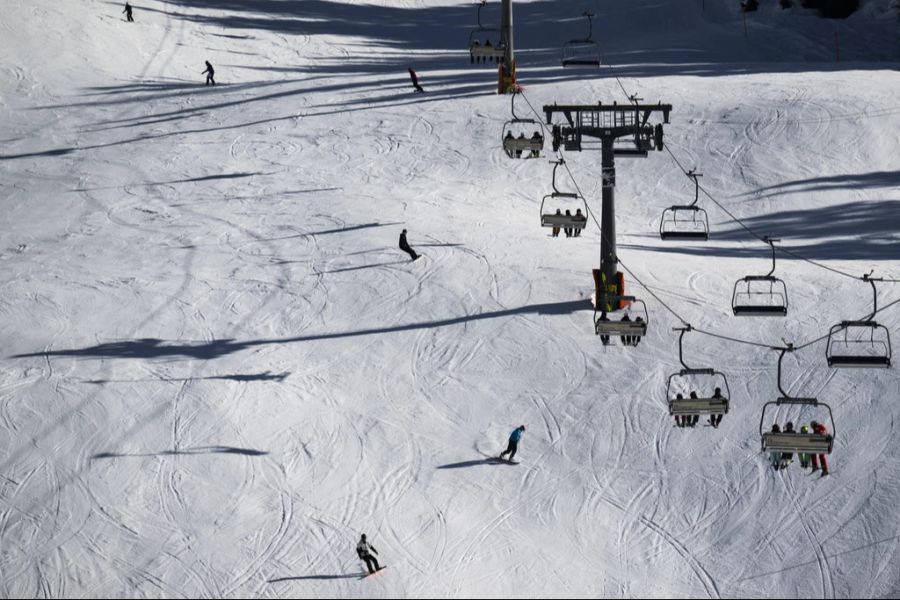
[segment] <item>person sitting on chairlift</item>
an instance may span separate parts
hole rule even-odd
[[[717,428],[721,422],[723,414],[714,414],[710,416],[709,422],[713,427]],[[715,400],[722,400],[723,398],[720,387],[716,387],[713,394],[712,399]]]
[[[783,452],[781,455],[781,459],[779,469],[786,469],[789,464],[793,462],[793,453]],[[796,433],[795,431],[793,422],[789,422],[785,425],[784,433]]]
[[[640,343],[642,336],[638,335],[634,335],[636,336],[633,336],[633,345],[636,346]],[[643,323],[643,319],[640,315],[635,318],[635,323]]]
[[[560,231],[560,227],[557,225],[552,228],[552,237],[558,237]],[[555,215],[558,216],[562,216],[561,210],[557,208]]]
[[[779,468],[781,460],[781,452],[770,452],[770,460],[774,469],[776,472]],[[777,423],[773,423],[771,431],[773,433],[781,433],[780,427]]]
[[[530,141],[536,145],[543,145],[543,138],[539,132],[535,131],[531,137]],[[535,148],[532,148],[530,155],[531,158],[538,158],[540,155],[539,150]]]
[[[584,221],[586,224],[586,218],[582,213],[581,209],[576,209],[575,219],[579,221]],[[579,227],[577,228],[573,228],[573,233],[574,237],[580,237],[583,227]]]
[[[513,152],[510,143],[515,139],[511,131],[507,131],[506,135],[504,138],[504,149],[507,154],[510,158],[513,158]]]
[[[623,345],[627,345],[628,346],[633,345],[633,336],[629,335],[623,335],[622,338]],[[630,316],[626,313],[621,320],[622,323],[631,322]]]
[[[479,41],[480,40],[474,39],[472,45],[470,49],[470,62],[473,63],[476,61],[476,56],[474,50],[480,47],[480,45]],[[480,61],[480,56],[479,59]]]
[[[610,343],[610,339],[609,335],[601,334],[600,338],[603,345],[607,345]],[[601,314],[599,318],[599,322],[608,322],[609,320],[607,316],[605,311],[601,311]],[[599,325],[598,330],[599,332]]]
[[[699,421],[699,414],[695,414],[688,417],[690,427],[693,428],[696,426]],[[689,395],[690,399],[694,400],[698,400],[698,395],[696,391],[691,391]]]
[[[563,228],[566,237],[568,238],[572,236],[572,228],[568,227]],[[570,220],[572,215],[569,209],[568,208],[565,212],[565,216],[567,217],[567,220]]]
[[[678,427],[684,427],[685,423],[686,417],[682,415],[675,415],[675,422]],[[676,401],[681,401],[684,399],[682,393],[676,393]]]
[[[517,158],[521,158],[522,153],[522,149],[521,145],[516,148],[515,153],[515,157]],[[517,139],[524,142],[525,140],[525,135],[524,133],[520,133]]]

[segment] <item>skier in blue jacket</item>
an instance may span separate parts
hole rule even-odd
[[[499,458],[502,459],[506,454],[510,454],[508,461],[513,463],[513,459],[517,451],[517,445],[526,429],[525,425],[522,425],[512,431],[510,435],[507,449],[501,453]]]

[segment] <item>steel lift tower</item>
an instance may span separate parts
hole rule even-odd
[[[553,146],[554,152],[560,148],[570,151],[601,150],[602,170],[601,251],[600,270],[595,272],[595,308],[600,311],[611,311],[624,307],[624,278],[617,269],[615,213],[615,156],[646,157],[650,150],[663,150],[663,123],[668,124],[672,106],[668,104],[642,104],[640,98],[631,97],[631,104],[623,104],[563,105],[556,104],[543,106],[547,124],[552,126]],[[651,124],[650,119],[655,113],[661,113],[662,123]]]

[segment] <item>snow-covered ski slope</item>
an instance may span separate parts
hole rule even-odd
[[[151,596],[156,597],[879,597],[900,591],[900,377],[897,370],[830,370],[820,343],[785,358],[787,392],[822,399],[833,407],[837,434],[830,477],[767,468],[757,432],[762,404],[776,398],[776,352],[692,333],[684,339],[688,364],[715,367],[729,376],[733,407],[719,428],[676,429],[664,403],[665,378],[678,368],[676,318],[629,280],[629,290],[648,299],[651,330],[638,348],[599,345],[587,303],[600,246],[593,222],[580,239],[552,239],[539,225],[539,200],[552,190],[547,160],[510,161],[499,147],[510,98],[495,95],[496,70],[469,65],[465,47],[476,13],[469,1],[145,0],[126,24],[119,2],[25,0],[4,2],[0,44],[0,593],[5,597]],[[709,192],[756,231],[782,237],[787,247],[837,270],[900,278],[900,85],[896,23],[886,0],[873,0],[846,22],[827,21],[768,2],[744,24],[734,1],[701,0],[520,1],[514,5],[521,80],[531,104],[627,101],[622,91],[675,106],[665,140],[686,168],[698,167]],[[791,309],[786,319],[735,319],[729,303],[736,278],[769,271],[768,252],[707,199],[713,238],[707,243],[661,243],[656,232],[663,207],[692,200],[692,186],[666,151],[617,162],[619,255],[628,267],[693,326],[766,344],[803,343],[871,309],[869,286],[780,253],[776,273],[787,281]],[[595,36],[615,70],[559,69],[560,44],[584,35],[584,9],[596,11]],[[599,213],[599,154],[565,154],[579,186]],[[390,570],[364,581],[353,547],[365,532]],[[516,467],[484,460],[502,450],[512,428],[527,424]],[[395,246],[402,228],[424,258],[412,264]],[[877,317],[900,339],[900,304]],[[416,68],[427,94],[412,94],[406,67]],[[214,64],[219,87],[203,87],[204,59]],[[884,285],[880,304],[900,298],[900,285]],[[781,412],[781,422],[822,416]],[[484,17],[496,22],[499,3],[491,1]]]

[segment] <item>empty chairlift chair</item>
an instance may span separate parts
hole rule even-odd
[[[773,276],[775,269],[775,248],[774,243],[777,239],[767,237],[763,239],[772,247],[772,268],[767,275],[752,275],[744,277],[735,283],[732,300],[733,315],[738,316],[783,316],[787,315],[788,299],[786,285],[783,280]]]
[[[517,92],[511,96],[511,105],[512,119],[505,122],[501,136],[504,150],[507,156],[511,158],[535,158],[539,157],[544,144],[544,136],[540,124],[533,119],[520,118],[515,114],[514,105]]]
[[[768,402],[764,405],[760,420],[759,430],[761,439],[761,447],[763,452],[798,453],[813,454],[829,454],[833,451],[835,431],[832,409],[827,404],[820,402],[814,398],[807,398],[791,397],[783,391],[781,380],[782,361],[785,353],[793,350],[793,346],[788,344],[788,348],[781,349],[778,365],[778,388],[782,395],[777,400]],[[807,406],[815,408],[823,408],[827,410],[828,418],[831,423],[830,429],[826,429],[827,433],[772,432],[765,429],[768,424],[766,418],[768,409],[773,406],[777,407],[786,406]]]
[[[576,237],[586,227],[588,207],[584,198],[577,194],[559,191],[555,183],[555,177],[559,166],[564,164],[564,160],[554,161],[553,177],[552,182],[553,192],[543,197],[540,208],[541,226],[546,227],[574,230]]]
[[[866,319],[855,321],[843,321],[830,329],[826,351],[826,358],[829,366],[836,368],[889,368],[891,364],[892,352],[889,332],[886,327],[872,320],[877,312],[877,290],[874,282],[883,280],[871,278],[869,273],[861,278],[872,285],[874,298],[873,311]]]
[[[687,174],[695,182],[695,197],[693,203],[686,205],[674,205],[668,208],[663,212],[660,224],[659,232],[661,240],[674,240],[707,241],[709,236],[708,216],[705,210],[696,206],[699,195],[699,185],[698,178],[703,175],[692,170]]]
[[[683,338],[685,333],[692,330],[691,325],[674,329],[681,332],[679,338],[679,360],[682,366],[681,370],[670,375],[667,381],[666,396],[669,414],[676,417],[698,415],[723,415],[729,412],[730,390],[726,376],[722,373],[710,368],[692,368],[687,366],[683,359]],[[695,396],[691,396],[691,391],[696,392]]]
[[[562,51],[562,66],[567,67],[588,66],[597,68],[600,64],[599,44],[592,40],[592,21],[593,13],[585,11],[582,15],[588,18],[589,24],[589,31],[587,37],[583,39],[575,39],[567,41],[563,46]]]

